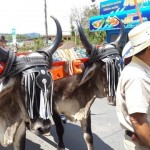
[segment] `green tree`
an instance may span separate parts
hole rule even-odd
[[[76,24],[76,20],[80,21],[80,23],[81,23],[85,33],[89,41],[93,44],[100,44],[104,42],[105,42],[106,36],[106,35],[105,31],[103,31],[91,32],[89,29],[89,19],[94,16],[98,16],[99,14],[99,7],[95,4],[88,7],[89,6],[85,6],[82,8],[74,8],[70,11],[72,12],[70,16],[71,31],[72,39],[76,41],[77,44],[80,44],[80,42],[79,38],[77,38],[78,35],[77,34],[76,27],[75,29]]]
[[[39,38],[34,40],[35,46],[34,45],[33,50],[38,50],[44,47],[45,46],[44,42],[42,38]]]

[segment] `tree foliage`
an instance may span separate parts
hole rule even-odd
[[[23,40],[31,38],[27,36],[26,35],[18,34],[17,34],[16,37],[16,39]],[[6,40],[8,41],[12,41],[12,34],[1,34],[4,35]]]
[[[76,35],[78,34],[76,30],[76,22],[77,20],[80,21],[81,24],[88,39],[92,44],[100,44],[104,42],[106,37],[106,33],[104,31],[100,31],[94,32],[90,31],[89,26],[89,19],[94,16],[98,16],[99,14],[99,7],[95,4],[88,7],[89,6],[85,6],[82,8],[73,8],[71,12],[72,12],[70,16],[71,30],[72,39],[76,41],[78,45],[80,43],[79,38],[75,38],[77,37]]]

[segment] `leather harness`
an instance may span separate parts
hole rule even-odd
[[[8,51],[8,52],[6,64],[4,69],[1,75],[0,74],[0,78],[5,76],[6,77],[11,77],[16,75],[20,73],[22,73],[23,79],[23,83],[25,91],[25,104],[29,115],[32,119],[36,117],[40,117],[46,119],[51,116],[50,115],[51,111],[52,113],[52,104],[51,99],[52,101],[53,85],[53,81],[51,73],[49,71],[50,66],[52,62],[49,57],[46,56],[38,53],[34,53],[24,56],[20,57],[22,56],[17,57],[15,53],[11,50]],[[40,98],[36,96],[37,94],[37,86],[40,90]],[[34,113],[35,111],[36,109],[36,113]],[[36,54],[35,55],[35,56],[32,55]]]
[[[111,48],[105,48],[105,44],[102,48],[98,48],[95,46],[92,47],[92,51],[88,62],[86,62],[86,66],[90,65],[91,63],[96,62],[102,61],[104,62],[106,67],[106,71],[108,87],[108,96],[115,96],[115,92],[117,87],[118,80],[120,75],[121,69],[122,71],[122,65],[121,67],[120,60],[121,58],[118,51],[115,47]]]
[[[9,77],[15,76],[16,75],[20,73],[22,73],[23,77],[23,81],[25,90],[25,103],[30,117],[33,118],[36,116],[34,116],[35,108],[37,113],[36,117],[39,117],[46,119],[52,114],[52,105],[53,83],[53,78],[49,70],[50,66],[52,63],[52,59],[49,58],[45,55],[44,55],[37,53],[38,55],[33,57],[30,54],[22,57],[16,57],[16,54],[11,50],[10,50],[7,57],[6,65],[3,72],[0,76],[0,78],[4,76]],[[111,49],[103,48],[97,48],[94,45],[90,56],[88,61],[85,62],[85,66],[87,66],[95,62],[104,61],[106,66],[107,80],[109,87],[109,96],[113,96],[115,95],[116,85],[116,79],[117,81],[115,74],[120,72],[120,68],[119,61],[120,58],[119,53],[115,48]],[[40,101],[36,96],[36,90],[37,86],[40,90]]]

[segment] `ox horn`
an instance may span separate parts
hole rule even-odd
[[[123,23],[119,18],[115,17],[119,22],[120,26],[120,32],[117,38],[114,42],[110,43],[111,44],[116,46],[117,48],[119,46],[123,38],[124,34],[124,24]]]
[[[83,46],[84,46],[88,53],[91,54],[92,46],[87,39],[82,27],[80,23],[77,21],[77,25],[80,38],[81,41]]]
[[[79,30],[80,39],[83,45],[86,49],[89,54],[91,53],[92,46],[87,39],[85,35],[82,27],[80,23],[78,22],[77,21],[78,32]],[[120,44],[123,38],[124,32],[124,24],[123,23],[119,18],[115,17],[119,22],[120,26],[120,32],[117,38],[114,42],[113,42],[109,44],[116,46],[114,47],[118,47]]]
[[[51,47],[48,47],[44,49],[38,51],[38,52],[42,52],[46,54],[47,56],[48,54],[48,57],[53,55],[53,54],[59,46],[60,42],[61,44],[62,38],[62,30],[61,26],[59,22],[55,17],[51,16],[51,18],[55,21],[57,30],[56,37],[54,41],[50,46]]]

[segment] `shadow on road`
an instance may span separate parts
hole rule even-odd
[[[38,144],[31,141],[27,139],[26,140],[26,150],[44,150],[39,147],[41,147],[39,142],[39,144]],[[13,147],[12,146],[8,146],[7,148],[0,146],[0,150],[13,150]]]
[[[66,123],[68,124],[64,124],[65,131],[64,136],[64,142],[67,149],[72,150],[87,150],[87,148],[85,142],[83,138],[82,129],[81,130],[80,126],[70,123]],[[113,150],[110,146],[103,142],[97,135],[93,133],[94,143],[94,150],[101,150],[99,149],[106,150]],[[57,137],[56,132],[54,124],[51,128],[51,134],[53,137],[55,142],[57,143]]]
[[[64,124],[64,126],[65,131],[64,134],[64,141],[65,145],[68,150],[87,150],[87,148],[85,142],[83,138],[82,129],[78,125],[70,123],[68,123]],[[106,150],[113,150],[109,145],[105,143],[94,133],[93,132],[94,144],[94,150],[101,150],[99,149]],[[53,140],[51,140],[43,136],[38,136],[46,142],[50,144],[53,147],[57,149],[57,144],[56,144],[58,140],[56,132],[55,125],[52,125],[51,130],[51,135],[53,138]],[[43,150],[41,147],[40,143],[35,143],[27,139],[26,142],[26,150]],[[0,146],[0,150],[12,150],[12,146],[10,146],[6,148],[4,148]]]

